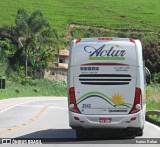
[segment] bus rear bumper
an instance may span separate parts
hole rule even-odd
[[[142,110],[138,112],[139,113],[124,115],[88,115],[73,113],[74,112],[69,112],[69,119],[70,127],[75,128],[87,128],[85,129],[94,128],[110,128],[117,129],[115,128],[119,129],[132,128],[143,128],[145,120],[145,116]]]

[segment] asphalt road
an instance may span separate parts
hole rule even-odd
[[[121,135],[121,133],[117,132],[106,132],[109,134],[104,138],[98,137],[93,139],[89,139],[77,140],[76,138],[75,131],[70,128],[69,126],[68,119],[67,100],[63,98],[53,99],[55,98],[48,100],[44,100],[32,102],[24,102],[26,103],[16,105],[6,109],[0,111],[0,138],[19,138],[30,139],[34,138],[38,139],[43,138],[49,143],[62,143],[66,144],[70,143],[79,144],[97,144],[97,146],[99,146],[98,144],[108,144],[112,143],[117,144],[122,144],[120,143],[129,144],[134,143],[138,141],[146,141],[146,137],[149,141],[155,140],[150,138],[160,138],[160,130],[159,128],[154,126],[147,122],[145,123],[144,134],[142,137],[137,137],[133,139],[128,138],[125,136]],[[141,146],[143,145],[140,142]]]

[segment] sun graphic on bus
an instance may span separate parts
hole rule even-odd
[[[114,94],[111,99],[113,103],[117,104],[118,105],[124,103],[124,97],[123,99],[122,95],[118,94]]]

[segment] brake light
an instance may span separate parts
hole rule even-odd
[[[131,114],[136,113],[140,111],[141,109],[141,96],[142,98],[141,93],[141,89],[140,88],[136,88],[135,93],[134,105],[133,106],[130,112],[128,113]]]
[[[141,89],[140,88],[136,88],[135,97],[135,104],[140,104],[141,102]]]
[[[69,107],[70,111],[77,113],[81,113],[77,106],[76,101],[75,95],[75,91],[74,87],[71,87],[69,90]]]
[[[76,40],[76,43],[78,43],[82,40],[80,38]]]
[[[112,38],[98,38],[98,40],[112,40]]]
[[[69,91],[70,97],[70,104],[74,104],[76,102],[75,97],[75,91],[73,86],[72,89],[71,87]]]
[[[130,39],[129,38],[130,42],[135,43],[135,40],[131,38]]]

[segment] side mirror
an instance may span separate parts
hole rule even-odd
[[[146,79],[146,83],[149,84],[151,83],[151,74],[148,68],[146,66],[145,69],[145,73],[146,77],[145,75]]]

